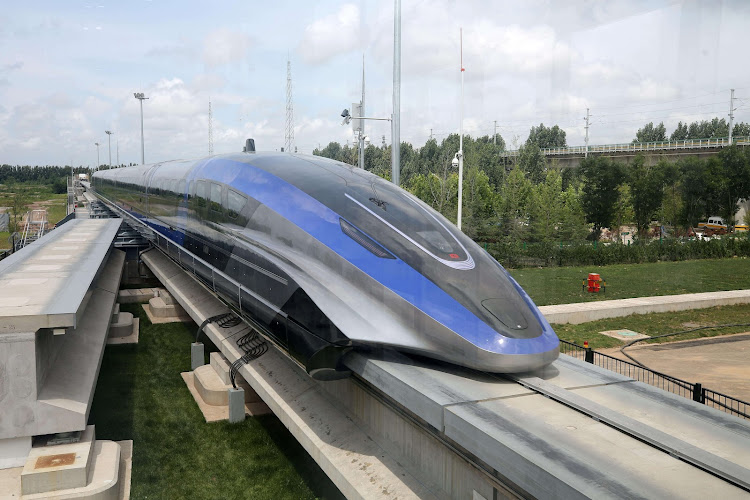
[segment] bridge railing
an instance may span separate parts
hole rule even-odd
[[[730,145],[728,137],[718,138],[692,139],[683,140],[612,144],[602,145],[591,145],[587,148],[589,153],[644,152],[662,150],[676,150],[718,148]],[[560,148],[544,148],[540,151],[546,156],[569,155],[586,155],[586,145]],[[750,145],[750,137],[733,137],[732,144],[745,146]],[[514,157],[520,155],[520,150],[512,150],[501,153],[502,157]]]

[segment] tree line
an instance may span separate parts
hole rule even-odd
[[[586,239],[600,240],[604,228],[612,228],[615,237],[623,225],[636,225],[639,240],[645,241],[653,221],[672,227],[678,235],[711,215],[719,215],[731,222],[735,216],[738,200],[750,198],[750,153],[737,146],[728,147],[707,159],[688,157],[675,161],[663,159],[651,165],[645,156],[637,156],[626,162],[600,156],[585,158],[577,168],[560,168],[555,160],[550,161],[540,152],[543,148],[566,147],[565,132],[557,126],[549,127],[541,124],[531,128],[529,137],[514,157],[504,156],[505,142],[501,136],[464,137],[464,169],[462,229],[469,236],[481,242],[525,241],[532,242],[568,242]],[[457,214],[458,188],[458,171],[450,165],[459,144],[459,135],[453,134],[440,141],[431,138],[419,149],[404,141],[401,145],[401,185],[455,223]],[[365,149],[365,169],[390,180],[390,146],[379,147],[370,145]],[[357,165],[357,147],[330,142],[325,148],[315,150],[314,154]],[[678,129],[705,131],[712,124],[717,124],[712,133],[721,133],[721,120],[715,120],[678,125]],[[750,134],[750,126],[741,122],[733,130],[735,134]],[[639,129],[637,136],[643,138],[643,130],[653,129],[653,123]]]

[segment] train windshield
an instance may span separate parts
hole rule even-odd
[[[465,248],[440,220],[416,201],[393,189],[388,183],[374,182],[370,184],[350,185],[346,196],[362,210],[389,227],[395,232],[434,258],[452,267],[463,267],[471,258]]]

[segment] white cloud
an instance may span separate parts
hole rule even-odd
[[[621,79],[626,77],[626,72],[622,69],[609,63],[597,62],[585,64],[578,64],[573,67],[573,74],[583,85],[600,84],[604,82],[610,82]]]
[[[361,30],[365,28],[361,26],[359,8],[353,4],[345,4],[336,12],[315,21],[306,27],[303,37],[298,47],[299,52],[308,64],[321,64],[340,54],[345,53],[358,47],[360,43]]]
[[[638,83],[627,88],[627,94],[630,98],[645,101],[656,101],[676,98],[679,94],[679,89],[667,82],[658,82],[651,78],[645,78]]]
[[[226,28],[222,28],[210,33],[205,39],[202,57],[205,64],[210,67],[214,67],[246,59],[249,50],[253,45],[251,37],[241,32],[235,31]]]

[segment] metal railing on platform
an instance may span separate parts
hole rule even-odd
[[[560,339],[560,352],[584,361],[670,392],[742,418],[750,419],[750,403],[710,389],[704,388],[701,383],[693,383],[617,358],[571,342]]]

